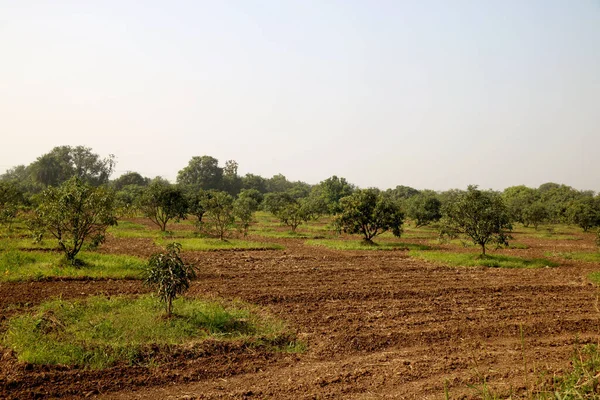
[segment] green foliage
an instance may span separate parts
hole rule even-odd
[[[219,190],[223,188],[223,168],[218,166],[218,159],[207,155],[199,157],[199,156],[192,157],[187,166],[178,172],[177,179],[177,184],[188,186],[192,186],[196,189],[213,190]]]
[[[145,188],[138,202],[138,206],[144,216],[148,218],[159,227],[161,231],[165,232],[168,221],[173,219],[177,220],[186,218],[187,210],[187,203],[183,191],[179,188],[172,185],[168,182],[160,179],[155,179],[149,186]]]
[[[212,195],[211,191],[200,189],[194,189],[193,187],[188,189],[187,199],[188,207],[188,212],[193,215],[197,217],[197,224],[202,224],[204,215],[205,215],[207,208],[207,203]]]
[[[411,251],[409,256],[447,265],[460,266],[480,266],[506,268],[534,268],[555,267],[560,264],[550,260],[542,258],[526,259],[519,257],[500,255],[488,255],[484,259],[472,253],[463,253],[465,252],[456,253],[444,251]]]
[[[136,172],[128,171],[117,178],[111,182],[111,186],[118,191],[122,190],[124,187],[133,185],[135,186],[144,187],[149,185],[151,181],[149,178],[144,177],[140,174]]]
[[[335,175],[322,181],[311,189],[311,197],[315,198],[323,202],[323,213],[335,214],[341,211],[340,206],[340,200],[344,197],[351,195],[357,187],[347,182],[345,178],[339,178]]]
[[[495,243],[502,245],[508,245],[508,233],[512,228],[509,215],[500,195],[491,191],[479,191],[476,186],[470,185],[466,191],[456,195],[444,205],[444,216],[440,233],[442,237],[446,236],[453,238],[461,234],[470,238],[474,243],[482,248],[482,255],[486,255],[486,244]]]
[[[0,224],[6,225],[9,229],[17,216],[19,209],[26,203],[24,195],[21,189],[16,182],[10,181],[0,181]]]
[[[549,219],[550,215],[546,206],[542,201],[536,201],[530,204],[529,204],[522,209],[522,221],[525,226],[533,225],[536,230],[538,229],[539,225],[545,222]]]
[[[63,250],[67,259],[75,266],[76,257],[86,240],[97,241],[105,235],[107,227],[116,224],[116,205],[114,193],[101,187],[93,187],[74,176],[57,188],[50,187],[41,194],[40,204],[36,210],[35,225],[44,232],[48,232],[58,240],[59,247]]]
[[[172,311],[172,302],[176,297],[189,289],[190,281],[196,277],[196,269],[191,265],[185,264],[179,255],[181,248],[180,243],[169,243],[166,247],[166,253],[157,253],[152,255],[149,260],[147,268],[144,271],[144,284],[155,288],[158,296],[166,305],[167,316],[171,317]]]
[[[223,190],[233,196],[238,194],[242,188],[242,179],[237,175],[238,167],[238,163],[233,160],[229,160],[225,162],[225,167],[223,168],[222,189]]]
[[[566,185],[549,182],[541,185],[538,189],[542,203],[546,205],[549,215],[550,221],[554,223],[565,223],[569,221],[568,214],[569,204],[580,196],[581,196],[581,193],[571,187]]]
[[[250,174],[250,173],[242,177],[241,180],[242,189],[252,189],[257,191],[263,194],[268,192],[267,183],[266,179],[258,175]]]
[[[177,299],[174,304],[178,311],[172,318],[161,318],[160,309],[150,296],[134,299],[123,297],[91,297],[80,301],[53,300],[43,303],[30,313],[12,318],[7,322],[8,329],[2,344],[15,351],[20,361],[38,364],[76,365],[97,369],[108,367],[120,362],[131,363],[153,363],[154,352],[163,348],[168,352],[170,347],[198,342],[205,339],[242,341],[247,345],[261,345],[279,350],[300,348],[294,336],[282,322],[266,315],[250,305],[240,302],[230,303],[185,299]],[[152,346],[153,352],[146,352]]]
[[[254,213],[259,209],[259,203],[254,195],[259,194],[260,196],[260,193],[254,190],[252,191],[242,191],[238,197],[234,202],[233,207],[233,212],[234,216],[240,220],[240,227],[246,236],[250,225],[251,224]]]
[[[513,186],[505,189],[502,194],[502,198],[507,208],[511,221],[523,223],[527,227],[529,224],[529,220],[525,215],[525,211],[534,203],[540,200],[540,194],[537,189],[533,189],[522,185],[518,186]]]
[[[569,221],[582,228],[586,233],[589,229],[600,225],[600,198],[595,198],[585,196],[571,202],[568,209],[567,214]]]
[[[437,221],[442,217],[441,210],[441,202],[438,198],[435,192],[429,190],[425,190],[411,197],[406,201],[407,207],[407,216],[415,222],[415,227],[421,227]]]
[[[91,148],[80,146],[73,147],[69,146],[59,146],[54,148],[48,153],[41,156],[33,163],[28,168],[36,181],[44,186],[58,186],[75,176],[89,185],[96,186],[102,185],[108,183],[109,178],[113,171],[115,165],[114,156],[110,154],[108,158],[102,159],[96,154],[92,152]]]
[[[212,226],[213,231],[219,239],[224,240],[225,235],[229,229],[233,226],[235,220],[234,211],[234,201],[232,196],[225,192],[221,191],[210,191],[205,204],[206,213],[210,220],[210,226]]]
[[[385,192],[394,200],[399,201],[404,201],[410,199],[410,198],[419,194],[418,190],[411,187],[406,186],[402,185],[398,185],[393,189],[389,189]]]
[[[399,205],[388,196],[375,189],[356,190],[353,194],[340,200],[341,212],[335,219],[338,225],[344,232],[352,234],[362,234],[365,242],[371,242],[374,237],[389,230],[397,237],[401,235],[404,216]]]
[[[270,193],[265,196],[263,207],[277,217],[283,225],[289,226],[292,232],[295,232],[298,226],[318,217],[320,206],[309,198],[303,198],[297,199],[287,191],[283,193]]]

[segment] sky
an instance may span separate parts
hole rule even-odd
[[[0,0],[0,173],[18,164],[28,164],[57,145],[87,146],[102,156],[116,155],[116,176],[132,170],[149,177],[162,176],[172,181],[193,156],[211,155],[220,161],[237,160],[240,174],[252,173],[268,177],[278,173],[313,184],[336,174],[359,186],[389,188],[398,185],[441,190],[474,184],[498,190],[520,184],[532,187],[551,181],[600,192],[600,0],[413,0],[256,0],[182,1]]]

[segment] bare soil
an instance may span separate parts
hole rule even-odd
[[[0,399],[70,398],[135,399],[443,399],[445,385],[453,398],[479,398],[476,392],[467,385],[480,383],[483,377],[498,390],[521,392],[545,371],[552,375],[568,368],[575,343],[598,342],[599,325],[598,288],[587,280],[587,273],[600,269],[599,264],[561,260],[560,268],[510,269],[447,267],[409,258],[406,251],[338,251],[304,245],[300,239],[271,239],[286,246],[285,251],[185,252],[185,259],[198,265],[201,273],[186,296],[237,298],[259,305],[272,314],[287,321],[308,348],[302,354],[277,353],[236,343],[208,342],[200,346],[162,351],[155,365],[119,365],[99,372],[76,367],[39,366],[21,363],[11,351],[0,348]],[[54,296],[73,298],[94,295],[138,294],[147,291],[138,280],[58,280],[52,282],[0,283],[0,321]],[[501,250],[497,253],[539,257],[548,251],[596,251],[590,235],[581,235],[582,240],[562,241],[516,237],[516,241],[530,245],[529,249]],[[146,239],[110,239],[101,251],[147,256],[157,249]]]

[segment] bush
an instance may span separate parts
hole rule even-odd
[[[177,243],[171,243],[166,246],[167,253],[154,253],[150,258],[144,274],[144,283],[155,288],[160,299],[165,303],[166,307],[167,316],[170,317],[172,313],[172,303],[176,296],[184,292],[189,289],[190,282],[196,275],[196,271],[193,266],[185,264],[179,255],[181,248],[181,244]]]

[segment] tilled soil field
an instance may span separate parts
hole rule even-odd
[[[512,269],[449,267],[408,258],[406,251],[337,251],[304,245],[301,239],[276,239],[286,247],[285,251],[185,252],[186,261],[198,264],[201,273],[186,296],[237,298],[262,306],[265,310],[287,321],[308,348],[299,354],[275,353],[231,343],[207,342],[203,347],[170,349],[154,366],[116,366],[99,372],[73,367],[45,367],[20,363],[8,349],[0,353],[0,399],[49,398],[158,399],[331,399],[442,399],[447,388],[451,398],[478,398],[476,388],[485,379],[492,388],[520,393],[546,371],[550,376],[568,368],[575,343],[597,342],[599,329],[598,289],[585,278],[589,272],[600,269],[599,264],[562,261],[560,268]],[[72,298],[100,294],[139,294],[147,291],[139,281],[93,280],[56,281],[0,284],[0,320],[21,312],[53,296]],[[574,247],[594,251],[592,240],[587,239],[575,241],[528,241],[529,250],[502,250],[508,254],[539,257],[546,251]],[[101,251],[146,255],[156,250],[146,239],[112,239]]]

